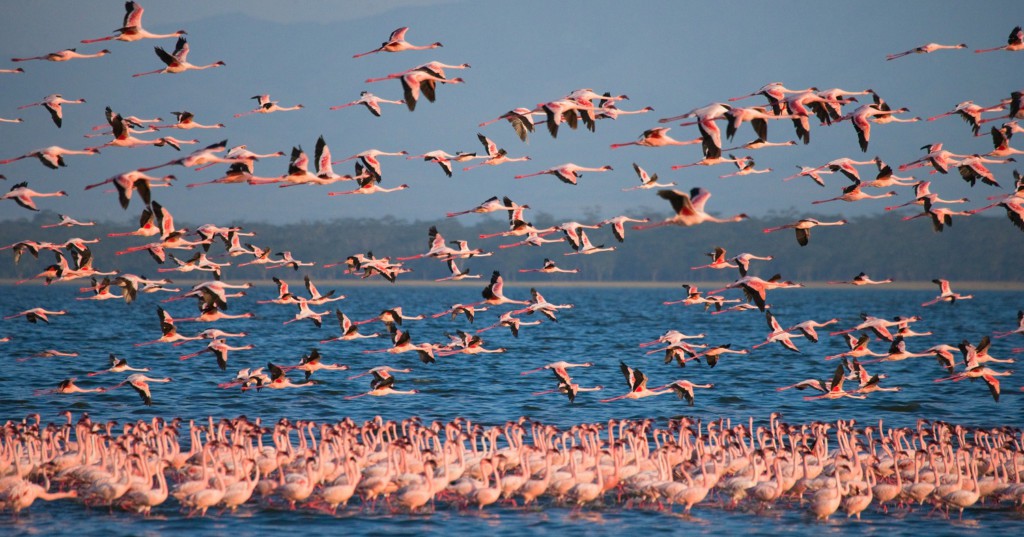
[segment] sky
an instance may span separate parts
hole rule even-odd
[[[24,67],[25,74],[0,74],[0,118],[24,118],[23,124],[0,123],[0,160],[52,145],[75,149],[103,144],[108,139],[83,137],[103,123],[106,105],[122,114],[173,120],[172,111],[190,110],[201,123],[225,123],[223,130],[161,131],[180,139],[199,139],[179,153],[168,147],[104,148],[98,156],[67,156],[68,167],[53,171],[31,158],[0,166],[2,191],[23,180],[39,192],[68,191],[69,197],[38,199],[38,206],[83,220],[135,221],[143,208],[137,200],[123,211],[113,193],[83,188],[125,171],[162,163],[223,139],[265,154],[300,146],[312,155],[317,138],[323,134],[336,160],[373,148],[388,152],[483,151],[476,134],[483,133],[514,157],[529,156],[532,160],[444,175],[436,164],[383,156],[383,187],[410,184],[409,190],[384,195],[327,197],[327,191],[354,189],[353,183],[280,189],[276,186],[222,185],[187,190],[184,185],[221,177],[225,165],[199,172],[175,166],[176,185],[155,190],[154,197],[181,221],[225,224],[238,221],[278,223],[387,215],[414,220],[444,220],[444,212],[471,208],[492,196],[506,196],[556,218],[608,217],[646,211],[670,217],[670,206],[651,191],[621,191],[638,183],[633,162],[684,190],[701,186],[713,194],[706,209],[717,215],[824,214],[851,217],[881,213],[893,199],[811,205],[811,201],[835,197],[850,183],[838,174],[827,176],[825,189],[805,178],[782,182],[800,166],[817,166],[843,156],[865,161],[877,156],[894,166],[923,156],[922,146],[941,141],[954,153],[984,153],[992,149],[989,136],[975,137],[958,117],[874,126],[869,151],[861,153],[852,125],[812,126],[810,145],[735,151],[773,173],[720,179],[736,169],[730,164],[671,171],[671,166],[701,160],[700,146],[609,149],[610,144],[633,141],[664,118],[752,92],[772,81],[793,88],[874,90],[893,106],[925,118],[947,112],[964,100],[990,106],[1022,87],[1024,52],[972,53],[974,49],[1003,45],[1012,27],[1024,22],[1024,13],[1014,1],[971,3],[971,16],[959,16],[966,4],[955,2],[813,2],[646,2],[633,6],[608,1],[564,2],[381,1],[377,2],[144,1],[143,27],[160,34],[186,29],[193,63],[226,62],[220,69],[132,78],[131,74],[163,67],[152,47],[174,48],[174,39],[80,44],[80,40],[110,35],[125,14],[121,0],[61,2],[10,1],[0,25],[0,58],[4,68]],[[621,109],[654,108],[653,112],[599,121],[595,132],[563,126],[555,139],[541,126],[524,144],[506,122],[477,126],[511,109],[556,100],[578,88],[629,95]],[[389,100],[402,98],[398,80],[368,84],[363,81],[432,61],[473,66],[447,75],[464,77],[466,83],[438,86],[436,103],[420,101],[414,112],[389,104],[379,119],[360,106],[329,112],[330,107],[357,99],[364,89]],[[947,198],[968,197],[979,203],[1000,190],[982,184],[972,188],[955,174],[935,176],[920,168],[899,175],[934,181],[932,190]],[[351,57],[379,46],[394,29],[408,25],[407,40],[417,45],[441,41],[443,48]],[[613,166],[607,173],[585,173],[575,187],[548,175],[519,180],[512,178],[570,162],[587,167]],[[55,92],[87,103],[65,107],[63,128],[56,128],[43,108],[17,109]],[[83,53],[109,48],[107,57],[59,62],[8,62],[8,58],[41,55],[73,46]],[[303,110],[233,118],[255,106],[251,96],[266,93],[283,106],[304,104]],[[931,42],[969,45],[967,50],[946,50],[887,61],[884,56]],[[259,161],[256,176],[284,175],[287,157]],[[769,125],[769,140],[784,141],[796,138],[788,120]],[[0,200],[0,221],[33,216],[29,210]],[[683,140],[698,137],[696,127],[673,124],[669,136]],[[1011,164],[989,165],[1005,188],[1012,186]],[[730,147],[755,138],[745,124]],[[747,107],[766,103],[761,96],[733,103]],[[338,173],[351,173],[350,162],[334,167]],[[873,178],[873,166],[864,166],[861,174]],[[910,190],[901,190],[898,202],[911,198]]]

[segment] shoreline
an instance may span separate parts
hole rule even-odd
[[[733,282],[733,280],[691,280],[671,282],[649,281],[554,281],[533,280],[515,281],[505,280],[505,286],[514,288],[543,287],[593,288],[604,289],[624,288],[645,289],[676,289],[685,284],[697,285],[704,288],[713,289],[723,287]],[[450,281],[438,282],[431,280],[406,280],[393,283],[382,280],[367,281],[358,279],[318,279],[315,283],[322,287],[413,287],[436,288],[444,287],[473,288],[486,286],[488,280],[478,279],[470,281],[454,282]],[[930,281],[909,281],[878,285],[868,285],[832,284],[822,281],[802,282],[804,288],[819,290],[827,289],[836,291],[867,289],[896,291],[917,290],[933,290],[937,288],[936,284]],[[963,291],[1024,291],[1024,281],[1003,281],[966,280],[953,282],[955,289]],[[175,280],[177,285],[194,285],[208,280],[203,279]],[[63,286],[84,286],[83,282],[77,280],[68,282],[57,282],[50,285]],[[253,287],[275,287],[274,283],[270,281],[251,281]],[[0,286],[14,286],[16,279],[0,279]],[[43,282],[32,281],[21,285],[26,287],[33,286],[47,287]],[[301,277],[295,277],[294,281],[301,282]],[[246,280],[224,280],[228,282]]]

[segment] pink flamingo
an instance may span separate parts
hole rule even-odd
[[[1012,51],[1019,51],[1024,50],[1024,31],[1021,26],[1016,26],[1011,31],[1007,40],[1007,44],[1002,46],[992,48],[975,50],[975,53],[983,53],[1001,50]]]
[[[131,76],[138,77],[153,74],[171,73],[171,74],[184,72],[190,70],[202,70],[227,65],[222,61],[218,61],[210,64],[202,65],[195,65],[188,62],[187,57],[189,53],[189,46],[184,36],[180,35],[178,39],[173,53],[168,53],[161,47],[154,47],[156,53],[162,62],[166,64],[164,68],[151,71],[134,74]]]
[[[705,212],[704,208],[711,195],[708,191],[698,187],[690,190],[689,194],[674,189],[657,191],[658,196],[669,201],[675,213],[672,217],[658,223],[633,226],[634,230],[640,230],[669,225],[677,225],[686,227],[700,224],[706,222],[718,223],[737,222],[749,217],[745,214],[741,213],[728,218],[721,218],[715,217]]]
[[[35,106],[43,106],[50,113],[52,121],[59,129],[62,124],[63,109],[61,105],[68,104],[82,104],[87,101],[83,98],[72,100],[65,99],[59,94],[52,94],[47,96],[40,102],[19,106],[19,110]]]
[[[397,52],[411,50],[424,50],[438,48],[443,46],[439,41],[428,45],[420,45],[422,46],[413,45],[404,40],[409,27],[402,27],[393,31],[390,35],[387,41],[383,42],[380,47],[367,52],[355,54],[352,58],[357,58],[380,52]]]
[[[111,40],[116,40],[126,42],[132,42],[144,39],[156,39],[178,37],[186,34],[186,30],[179,30],[173,33],[167,34],[155,34],[148,31],[143,28],[141,23],[144,10],[141,5],[134,1],[127,1],[125,4],[125,13],[121,27],[115,30],[116,34],[99,38],[82,40],[81,42],[85,44]]]
[[[886,60],[889,61],[912,54],[927,54],[938,50],[955,49],[962,49],[967,48],[966,44],[962,43],[954,45],[943,45],[935,43],[929,43],[898,53],[886,55]]]

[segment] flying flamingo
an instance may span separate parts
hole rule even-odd
[[[358,331],[358,326],[349,319],[340,309],[336,309],[336,314],[341,331],[341,336],[322,341],[319,343],[325,343],[333,341],[348,341],[356,339],[369,338],[374,338],[379,337],[379,333],[367,334],[363,334]]]
[[[463,168],[464,172],[484,165],[493,166],[509,162],[529,161],[531,157],[527,156],[513,158],[507,156],[507,152],[503,149],[499,149],[495,143],[483,135],[478,133],[478,138],[485,148],[487,156],[483,161],[477,164]]]
[[[360,394],[347,396],[343,399],[350,400],[365,396],[407,395],[417,394],[419,391],[414,389],[410,390],[398,390],[394,388],[395,381],[395,377],[391,376],[373,386],[370,391]]]
[[[519,272],[524,273],[534,272],[545,273],[566,273],[575,274],[579,272],[579,269],[563,269],[557,266],[552,260],[545,258],[541,268],[537,268],[519,269]]]
[[[651,389],[647,387],[648,377],[639,370],[631,367],[620,361],[620,369],[629,387],[630,391],[622,395],[610,398],[599,400],[603,403],[623,399],[639,399],[663,394],[672,392],[672,389]]]
[[[226,65],[224,61],[219,61],[205,65],[195,65],[188,62],[187,57],[189,53],[189,46],[184,36],[179,36],[173,53],[168,53],[161,47],[154,47],[156,53],[162,62],[167,65],[163,68],[152,71],[133,74],[132,77],[138,77],[146,75],[155,74],[171,73],[171,74],[184,72],[190,70],[203,70]]]
[[[387,41],[383,42],[379,48],[367,52],[356,54],[352,58],[356,58],[380,52],[397,52],[411,50],[424,50],[438,48],[443,46],[440,42],[419,46],[408,43],[405,39],[405,35],[409,28],[407,27],[402,27],[393,31],[390,35]]]
[[[693,388],[709,389],[714,387],[712,383],[704,384],[696,384],[686,380],[676,380],[669,384],[653,389],[654,391],[667,390],[674,391],[680,399],[685,399],[691,407],[694,405],[694,395]]]
[[[1001,50],[1012,51],[1019,51],[1024,50],[1024,30],[1022,30],[1021,26],[1015,26],[1010,33],[1006,45],[992,48],[975,50],[975,53],[983,53]]]
[[[606,219],[598,223],[598,226],[611,225],[613,234],[618,242],[624,242],[625,234],[625,224],[630,222],[643,224],[649,222],[650,218],[635,219],[625,215],[622,215]]]
[[[824,180],[819,175],[835,173],[831,170],[826,170],[821,167],[817,167],[813,168],[801,166],[797,166],[801,171],[798,173],[790,176],[783,179],[783,181],[789,181],[797,178],[806,176],[809,177],[822,187],[825,186]]]
[[[942,279],[933,279],[932,282],[940,286],[940,295],[929,301],[922,304],[922,307],[926,307],[941,302],[948,302],[952,304],[959,300],[964,300],[973,298],[973,295],[962,295],[951,290],[950,283],[948,280]]]
[[[866,152],[870,141],[871,125],[871,120],[882,117],[890,117],[894,114],[904,113],[910,110],[904,107],[896,110],[892,110],[875,103],[872,104],[862,105],[849,114],[836,119],[835,122],[850,120],[854,127],[858,137],[859,146],[863,152]]]
[[[46,168],[55,169],[66,166],[64,155],[94,155],[100,152],[94,149],[76,150],[65,149],[58,146],[50,146],[45,148],[32,151],[23,155],[4,160],[0,160],[0,165],[6,164],[27,158],[36,157]]]
[[[757,169],[755,167],[756,163],[750,156],[746,156],[740,159],[736,159],[731,153],[729,156],[737,167],[738,171],[728,174],[720,175],[719,178],[725,178],[755,174],[771,173],[773,168]]]
[[[641,189],[649,189],[657,187],[666,188],[676,186],[675,182],[663,183],[658,183],[658,174],[649,175],[645,170],[635,163],[633,163],[633,167],[640,180],[641,185],[622,189],[624,191],[631,191]]]
[[[738,268],[738,265],[731,264],[725,259],[726,250],[721,247],[715,247],[713,251],[705,254],[712,259],[711,263],[704,265],[691,267],[691,270],[696,270],[704,268],[720,269],[731,268]]]
[[[398,354],[406,352],[416,352],[422,363],[431,363],[435,362],[434,348],[432,344],[428,343],[413,344],[411,338],[411,332],[395,329],[392,335],[392,347],[386,349],[368,350],[362,351],[367,354],[374,353],[381,353]]]
[[[760,95],[766,96],[775,114],[782,114],[786,109],[786,94],[790,94],[801,93],[815,90],[815,87],[799,90],[791,90],[784,87],[782,83],[778,82],[771,82],[763,86],[755,92],[745,95],[728,99],[729,103]]]
[[[166,383],[173,381],[170,377],[162,378],[151,378],[141,373],[133,373],[127,377],[124,381],[107,389],[109,391],[117,388],[126,384],[130,385],[140,396],[146,406],[152,406],[152,397],[149,382]]]
[[[678,165],[673,165],[670,169],[675,170],[696,166],[712,166],[727,163],[732,163],[742,168],[747,158],[737,159],[731,156],[727,158],[721,156],[721,149],[713,146],[709,146],[705,144],[703,147],[704,151],[704,156],[701,160],[686,164]]]
[[[123,147],[130,148],[150,145],[159,147],[168,146],[180,151],[180,145],[198,143],[198,139],[186,140],[180,140],[170,136],[166,136],[156,139],[146,140],[135,137],[132,129],[134,125],[131,121],[116,113],[108,106],[105,110],[106,118],[111,129],[114,139],[106,143],[91,149],[100,149],[106,147]]]
[[[726,132],[726,138],[731,141],[743,122],[749,122],[757,135],[757,140],[762,141],[767,140],[767,120],[780,119],[791,119],[795,117],[787,114],[779,114],[769,113],[765,107],[758,106],[746,108],[732,107],[725,112],[724,116],[728,121]],[[796,145],[795,141],[780,144],[783,145]]]
[[[224,128],[226,124],[220,123],[209,125],[199,123],[195,121],[195,117],[193,113],[188,111],[175,111],[171,113],[176,117],[176,123],[165,125],[155,125],[154,129],[167,128],[174,128],[186,130],[197,129],[215,129]]]
[[[414,159],[421,158],[427,162],[436,162],[448,177],[452,177],[453,168],[451,162],[463,162],[483,157],[477,157],[476,153],[459,152],[454,156],[442,150],[435,150],[419,155],[408,156],[407,159]]]
[[[368,175],[364,178],[358,180],[359,187],[355,189],[347,191],[336,191],[328,192],[328,196],[333,196],[357,194],[389,193],[404,190],[411,187],[407,184],[401,184],[396,187],[390,188],[380,187],[376,179],[372,175]]]
[[[860,180],[855,180],[852,184],[844,188],[841,195],[833,198],[812,201],[812,204],[820,204],[835,201],[853,202],[868,199],[881,199],[896,196],[897,191],[891,191],[877,195],[872,195],[862,191],[862,184]]]
[[[127,371],[138,372],[147,372],[151,370],[148,368],[135,368],[129,365],[127,359],[117,357],[114,353],[110,353],[108,359],[109,357],[110,368],[100,371],[89,372],[87,376],[95,376],[106,373],[119,373]]]
[[[784,229],[795,229],[797,241],[800,246],[805,246],[809,243],[810,229],[817,226],[836,226],[843,225],[848,222],[844,219],[832,222],[823,222],[813,218],[806,218],[798,221],[780,226],[763,229],[764,234]]]
[[[861,272],[851,280],[847,281],[828,281],[827,284],[847,284],[856,286],[869,285],[875,285],[891,283],[894,281],[888,278],[883,280],[872,280],[865,272]]]
[[[794,337],[800,337],[804,334],[793,334],[783,329],[771,311],[765,311],[766,320],[771,331],[764,341],[752,346],[752,350],[773,342],[778,342],[788,349],[795,352],[800,352],[796,345],[790,339]]]
[[[134,1],[127,1],[125,4],[125,13],[121,27],[115,30],[116,34],[100,38],[82,40],[81,43],[87,44],[111,40],[116,40],[126,42],[131,42],[143,39],[156,39],[178,37],[186,34],[185,30],[179,30],[173,33],[167,34],[154,34],[144,29],[141,23],[144,10],[141,5]]]
[[[92,226],[96,225],[94,221],[83,222],[62,214],[58,214],[60,221],[53,224],[46,224],[39,227],[44,229],[58,227]]]
[[[118,196],[119,202],[123,209],[127,209],[131,199],[133,191],[138,191],[142,201],[147,206],[151,204],[151,188],[158,186],[167,186],[177,178],[173,175],[168,175],[161,177],[152,177],[138,170],[134,170],[116,175],[98,183],[87,185],[84,190],[89,190],[110,183],[114,185]],[[152,212],[148,206],[143,212],[140,221],[140,230],[147,229],[146,224],[148,220],[147,213],[152,217]],[[154,233],[130,233],[145,236],[155,235],[160,229],[154,227]],[[108,236],[122,236],[122,234],[112,234]]]
[[[728,218],[721,218],[715,217],[705,212],[704,207],[711,195],[708,191],[698,187],[690,190],[689,194],[674,189],[658,190],[658,196],[669,201],[675,214],[664,221],[652,224],[645,224],[633,226],[634,230],[641,230],[668,225],[691,226],[707,222],[718,223],[737,222],[747,218],[746,214],[741,213]]]
[[[93,54],[80,53],[74,48],[70,48],[59,51],[50,53],[40,56],[21,58],[12,58],[11,62],[19,62],[35,60],[45,60],[55,62],[62,62],[74,59],[84,59],[101,57],[111,53],[107,48]]]
[[[23,316],[25,317],[27,321],[34,324],[41,320],[49,325],[49,315],[65,315],[67,312],[63,310],[48,310],[38,307],[22,311],[22,312],[4,317],[4,320],[8,320]]]
[[[749,269],[750,260],[755,260],[770,261],[775,258],[772,256],[758,256],[747,252],[736,255],[728,260],[736,263],[740,276],[746,276]]]
[[[702,138],[698,138],[685,141],[676,140],[666,134],[671,128],[663,127],[656,127],[644,131],[636,141],[632,142],[611,144],[610,148],[613,149],[633,145],[648,147],[661,147],[673,145],[680,146],[701,143]]]
[[[382,113],[381,104],[383,103],[400,105],[405,104],[404,100],[390,100],[381,98],[368,91],[361,91],[359,99],[341,105],[331,106],[329,110],[337,110],[356,105],[364,105],[375,117],[381,117]]]
[[[601,172],[610,171],[613,169],[609,164],[598,168],[578,166],[572,163],[567,163],[559,166],[538,172],[514,176],[514,179],[520,179],[547,174],[553,175],[563,182],[569,184],[576,185],[583,172]]]
[[[822,399],[839,399],[844,397],[860,399],[865,399],[866,395],[849,392],[843,389],[843,384],[845,380],[845,370],[842,364],[838,364],[831,382],[827,384],[827,391],[817,396],[807,396],[803,399],[807,401]],[[836,478],[838,482],[839,477],[837,474]],[[816,387],[818,389],[826,386]]]
[[[934,121],[938,119],[952,115],[960,115],[963,120],[971,126],[973,134],[978,135],[982,121],[981,114],[988,112],[992,112],[1004,110],[1005,106],[1001,103],[988,107],[983,107],[968,100],[960,103],[951,110],[941,114],[927,118],[927,121]]]
[[[458,84],[466,82],[461,78],[446,78],[440,73],[428,68],[424,67],[404,74],[400,77],[400,81],[403,88],[404,100],[407,107],[410,111],[414,111],[421,92],[426,97],[428,101],[434,102],[436,97],[436,83],[451,84]]]
[[[535,113],[529,109],[520,107],[509,111],[494,119],[478,124],[480,128],[503,119],[508,121],[512,126],[516,133],[523,142],[527,141],[528,135],[534,131],[534,124],[532,116]]]
[[[945,226],[952,226],[952,216],[970,216],[975,213],[971,211],[955,211],[942,207],[935,207],[931,201],[927,197],[924,201],[924,208],[923,212],[910,216],[904,217],[902,220],[906,221],[923,217],[929,217],[932,223],[933,231],[938,232],[942,232]]]
[[[1009,336],[1013,334],[1024,334],[1024,310],[1019,310],[1017,316],[1017,320],[1018,324],[1017,328],[1009,331],[997,332],[993,333],[993,337],[998,338],[1004,338]]]
[[[83,98],[72,100],[65,99],[59,94],[52,94],[47,96],[40,102],[19,106],[19,110],[35,106],[43,106],[50,113],[52,121],[59,129],[62,124],[63,110],[62,105],[67,104],[82,104],[87,101]]]
[[[912,54],[927,54],[938,50],[951,49],[962,49],[967,48],[966,44],[962,43],[955,45],[943,45],[935,43],[928,43],[903,52],[886,55],[886,60],[889,61]]]
[[[19,205],[27,209],[34,211],[39,211],[34,201],[34,198],[41,197],[58,197],[67,196],[66,191],[61,191],[45,193],[35,191],[29,188],[27,182],[22,182],[12,186],[10,190],[2,196],[0,196],[0,200],[9,199],[13,200]]]
[[[300,104],[288,107],[283,107],[278,105],[278,101],[272,101],[267,93],[250,97],[259,103],[255,109],[245,112],[235,114],[234,117],[237,118],[252,114],[265,114],[282,111],[291,111],[303,109],[304,105]]]

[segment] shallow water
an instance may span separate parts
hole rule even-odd
[[[1020,292],[958,290],[975,298],[923,308],[919,305],[935,296],[935,290],[891,291],[876,289],[795,289],[770,292],[771,309],[784,327],[809,319],[839,318],[841,322],[822,331],[819,344],[795,338],[800,354],[772,344],[743,355],[725,355],[714,369],[693,361],[683,369],[637,347],[670,329],[705,334],[704,342],[749,349],[769,333],[763,314],[756,311],[712,315],[695,306],[663,306],[660,302],[682,298],[682,289],[539,287],[550,302],[576,305],[559,313],[559,321],[524,327],[516,339],[504,327],[482,333],[487,348],[507,347],[506,354],[440,357],[436,364],[422,365],[414,354],[366,354],[361,351],[388,347],[386,338],[318,344],[341,333],[332,314],[318,330],[309,320],[285,325],[296,307],[255,303],[275,296],[273,287],[257,287],[229,303],[231,313],[254,311],[256,318],[203,324],[178,321],[178,331],[188,336],[209,327],[250,333],[230,344],[252,343],[256,349],[230,353],[227,372],[219,369],[210,353],[182,362],[178,356],[203,349],[206,342],[133,346],[158,337],[157,304],[179,319],[197,314],[192,301],[158,302],[168,295],[142,295],[136,303],[77,301],[77,286],[0,288],[0,314],[9,315],[34,306],[70,311],[36,326],[21,319],[0,322],[0,337],[11,335],[11,342],[0,344],[6,367],[0,370],[0,420],[18,420],[38,411],[45,421],[60,421],[59,411],[88,412],[94,421],[132,421],[159,416],[201,420],[244,415],[270,422],[283,417],[321,421],[419,418],[446,421],[460,416],[485,424],[498,424],[524,416],[561,427],[618,418],[664,419],[685,414],[699,419],[764,420],[776,410],[790,423],[843,419],[911,426],[920,418],[983,426],[1024,425],[1024,394],[1017,376],[1003,377],[1001,401],[994,402],[983,382],[933,382],[946,374],[931,357],[867,365],[869,372],[888,375],[881,385],[902,387],[902,391],[872,393],[866,400],[804,401],[807,392],[775,389],[808,378],[830,379],[837,363],[822,357],[847,350],[841,338],[826,332],[856,325],[861,311],[879,317],[921,315],[913,329],[934,335],[906,339],[908,350],[919,351],[940,343],[978,342],[982,336],[1015,328],[1017,310],[1024,306]],[[883,515],[870,508],[863,521],[814,522],[803,510],[727,511],[709,504],[696,506],[691,516],[609,506],[576,513],[560,507],[523,511],[509,507],[487,508],[483,513],[463,512],[442,503],[432,515],[388,516],[347,511],[337,516],[248,508],[233,514],[186,519],[170,501],[149,521],[125,513],[91,510],[70,502],[38,503],[16,521],[0,516],[0,529],[17,534],[64,532],[155,534],[186,530],[197,534],[280,531],[301,521],[304,531],[329,532],[343,519],[346,529],[361,533],[400,534],[485,531],[496,534],[552,533],[583,529],[600,535],[630,531],[745,532],[766,533],[787,530],[811,534],[824,530],[907,534],[920,531],[1021,534],[1023,515],[1007,510],[969,509],[963,521],[949,520],[925,507],[912,512]],[[479,298],[479,287],[345,286],[337,288],[349,298],[314,310],[342,309],[353,320],[367,319],[397,304],[409,315],[428,314],[428,319],[404,323],[414,342],[445,342],[445,333],[489,326],[507,306],[478,314],[476,322],[429,317],[456,302],[469,303]],[[317,385],[300,389],[249,391],[216,388],[244,367],[294,364],[316,347],[328,362],[348,364],[350,372],[317,371]],[[135,367],[151,367],[150,377],[173,377],[170,384],[151,384],[154,404],[147,408],[129,387],[99,394],[33,395],[71,376],[83,387],[112,386],[126,374],[86,375],[106,367],[109,352],[127,359]],[[601,404],[597,400],[627,392],[619,367],[620,360],[647,373],[653,387],[681,378],[716,385],[711,390],[697,390],[694,406],[670,396]],[[573,369],[573,379],[582,386],[604,385],[604,391],[580,394],[573,405],[562,395],[531,396],[531,392],[555,388],[553,377],[546,371],[524,376],[519,373],[557,360],[594,362],[594,367]],[[397,388],[420,390],[416,395],[343,399],[368,389],[368,379],[347,380],[348,376],[382,364],[414,369],[398,376]],[[991,356],[1013,358],[1012,349],[1024,346],[1024,335],[992,340]],[[79,352],[78,358],[24,358],[46,349]],[[525,299],[530,295],[526,287],[506,287],[506,296]],[[382,329],[380,322],[361,326],[363,333]],[[871,349],[885,353],[888,343],[872,341]],[[993,369],[1011,369],[1013,365],[993,364]],[[299,383],[301,371],[289,375]]]

